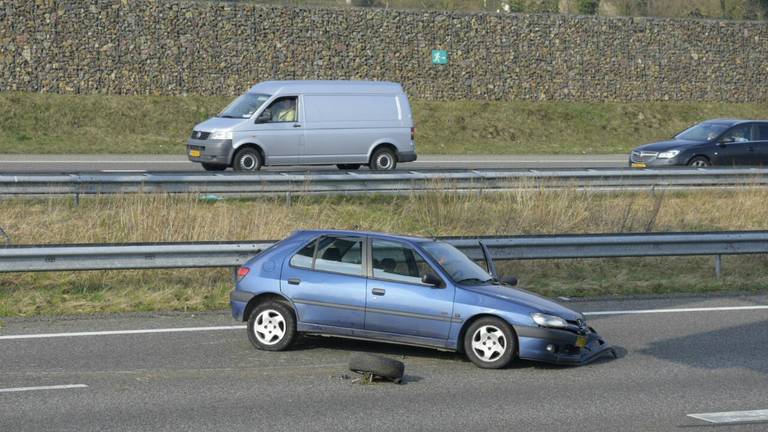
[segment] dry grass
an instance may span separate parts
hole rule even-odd
[[[197,196],[134,195],[86,198],[75,208],[71,199],[0,201],[0,224],[11,236],[15,244],[95,243],[279,239],[299,228],[363,229],[430,236],[724,230],[766,229],[768,190],[746,189],[741,191],[674,193],[629,192],[614,194],[572,190],[539,190],[479,195],[475,194],[433,193],[398,197],[318,198],[298,198],[289,205],[282,199],[228,200],[211,203],[199,200]],[[150,310],[205,310],[225,307],[230,282],[227,270],[164,270],[146,271],[16,274],[0,275],[0,316]],[[550,295],[608,295],[612,294],[763,289],[768,281],[759,271],[766,266],[764,257],[736,257],[727,259],[725,280],[713,280],[711,258],[579,260],[509,263],[504,266],[520,277],[526,287]]]

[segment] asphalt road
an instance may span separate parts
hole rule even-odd
[[[0,173],[28,172],[80,172],[107,171],[149,171],[153,172],[170,171],[203,171],[200,164],[189,162],[185,156],[151,155],[0,155]],[[522,155],[518,156],[498,155],[464,155],[456,156],[434,155],[419,155],[419,159],[414,162],[401,164],[398,169],[405,170],[458,169],[529,168],[601,168],[626,167],[628,155]],[[267,167],[267,171],[306,171],[308,167]],[[310,168],[314,171],[330,170],[337,171],[334,166],[319,166]]]
[[[768,423],[715,427],[686,415],[693,413],[767,409],[768,401],[768,309],[589,316],[592,325],[622,352],[618,360],[603,360],[584,367],[557,367],[524,362],[502,371],[480,370],[457,354],[382,344],[320,338],[307,339],[290,352],[275,353],[254,351],[242,329],[118,335],[95,335],[9,340],[6,336],[50,333],[219,326],[237,325],[225,313],[160,315],[138,315],[46,320],[5,319],[0,330],[0,431],[339,431],[453,431],[530,430],[534,431],[693,430],[765,431]],[[755,297],[579,302],[569,304],[580,311],[607,311],[663,308],[768,305],[768,296]],[[404,360],[406,367],[406,385],[383,382],[362,386],[344,369],[351,352],[368,351]],[[80,385],[74,388],[20,391],[6,389],[59,385]]]

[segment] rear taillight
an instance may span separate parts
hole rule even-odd
[[[415,137],[415,127],[411,127],[410,132],[411,130],[411,141],[414,141]]]
[[[249,272],[251,270],[247,267],[240,267],[237,272],[237,279],[238,281],[242,280]]]

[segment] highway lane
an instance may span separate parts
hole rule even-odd
[[[77,172],[108,171],[140,171],[163,172],[203,171],[200,164],[189,162],[184,155],[0,155],[0,173],[37,172]],[[449,155],[419,155],[419,161],[401,164],[398,169],[403,170],[454,169],[535,168],[603,168],[626,167],[628,155]],[[306,171],[308,167],[267,167],[266,171]],[[332,166],[311,167],[313,171],[337,170]]]
[[[0,393],[0,431],[73,431],[100,430],[141,431],[368,430],[373,431],[446,430],[710,430],[711,426],[686,414],[768,409],[768,313],[765,309],[633,314],[589,315],[590,323],[623,352],[619,360],[605,360],[583,367],[559,367],[523,362],[503,371],[480,370],[459,355],[424,349],[323,338],[306,339],[294,351],[278,353],[259,352],[252,349],[242,329],[213,329],[184,332],[119,335],[100,335],[9,340],[0,339],[0,389],[61,385],[81,385],[73,388]],[[71,332],[230,326],[235,324],[224,312],[200,314],[149,314],[42,320],[3,319],[0,336]],[[707,298],[685,297],[666,299],[569,302],[571,307],[585,312],[767,305],[768,296]],[[375,352],[405,361],[407,384],[399,386],[389,383],[361,385],[346,377],[345,363],[353,351]],[[768,427],[765,423],[728,426],[728,431],[759,431]]]

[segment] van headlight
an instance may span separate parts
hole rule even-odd
[[[548,327],[563,328],[567,327],[567,322],[563,319],[559,317],[551,315],[540,313],[534,313],[530,315],[534,322],[539,325],[543,327]]]
[[[230,131],[215,131],[213,132],[212,132],[209,138],[212,139],[232,139],[232,132]]]
[[[672,150],[668,151],[662,152],[658,154],[657,158],[662,159],[670,159],[675,157],[681,152],[678,150]]]

